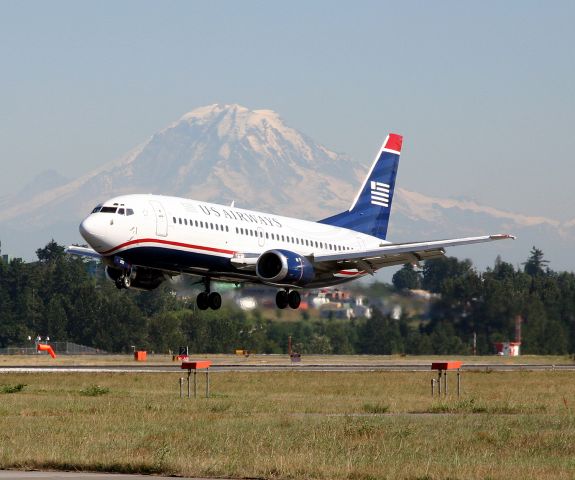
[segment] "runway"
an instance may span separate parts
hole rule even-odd
[[[391,363],[369,364],[251,364],[217,364],[210,367],[210,372],[216,373],[227,372],[332,372],[414,372],[429,371],[432,363]],[[10,365],[0,367],[0,373],[139,373],[182,373],[181,364],[166,364],[138,365],[92,365],[70,366],[28,366]],[[517,364],[495,363],[471,363],[462,365],[461,371],[489,372],[522,371],[575,371],[575,364]]]

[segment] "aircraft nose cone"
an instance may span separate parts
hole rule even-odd
[[[97,250],[101,243],[101,232],[99,232],[99,223],[93,214],[84,219],[81,223],[79,227],[79,231],[82,236],[91,247]]]

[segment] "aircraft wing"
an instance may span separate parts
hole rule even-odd
[[[102,255],[92,249],[87,247],[73,246],[68,246],[64,251],[68,254],[92,258],[97,259],[101,259]]]
[[[381,267],[411,263],[444,256],[444,249],[448,247],[488,242],[497,240],[516,239],[513,235],[502,234],[483,236],[418,242],[398,243],[385,244],[375,249],[332,254],[326,254],[316,255],[311,259],[319,271],[337,270],[349,268],[358,269],[372,274]]]

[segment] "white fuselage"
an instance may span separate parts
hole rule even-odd
[[[81,234],[94,250],[108,258],[110,264],[114,257],[120,257],[133,265],[160,269],[177,273],[181,272],[201,275],[211,271],[213,278],[242,278],[242,266],[249,267],[250,261],[266,251],[274,249],[288,250],[306,256],[376,248],[386,242],[381,239],[343,228],[292,218],[181,198],[155,195],[127,195],[111,199],[95,209],[80,225]],[[322,278],[321,285],[341,283],[345,278],[350,280],[366,273],[355,268],[333,272]]]

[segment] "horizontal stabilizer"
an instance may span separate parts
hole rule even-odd
[[[97,259],[101,259],[102,255],[90,248],[86,247],[73,246],[69,246],[65,248],[65,253],[73,255],[87,257]]]

